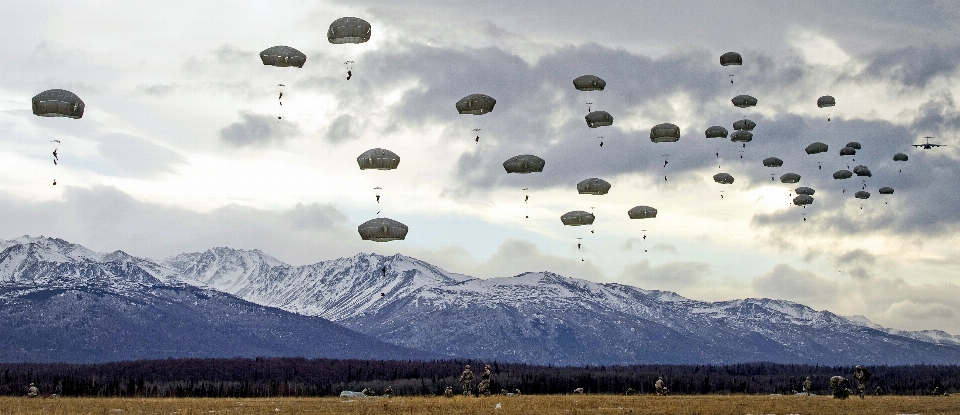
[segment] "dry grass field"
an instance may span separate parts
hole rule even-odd
[[[408,397],[353,399],[329,398],[276,398],[254,399],[197,398],[62,398],[56,399],[0,397],[0,414],[229,414],[317,414],[324,415],[345,414],[358,415],[447,414],[492,414],[499,415],[518,414],[675,414],[679,415],[706,414],[756,415],[767,414],[884,414],[960,414],[960,394],[951,396],[931,396],[915,397],[897,396],[869,397],[863,401],[857,398],[841,401],[822,396],[755,396],[703,395],[658,397],[652,396],[584,395],[562,395],[476,398]],[[499,402],[502,409],[495,409]]]

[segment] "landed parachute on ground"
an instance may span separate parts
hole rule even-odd
[[[861,144],[859,142],[853,141],[846,144],[846,147],[849,147],[858,150],[862,148]]]
[[[730,184],[734,183],[734,177],[731,175],[727,173],[718,173],[713,176],[713,180],[718,183],[723,184]]]
[[[577,184],[577,189],[579,194],[604,195],[608,193],[611,187],[611,184],[599,178],[590,178],[582,181]]]
[[[835,106],[836,104],[835,98],[833,96],[825,95],[826,96],[821,96],[817,101],[817,105],[819,108],[830,107]]]
[[[592,75],[584,75],[574,79],[573,83],[576,89],[582,91],[601,91],[605,88],[606,82],[598,76]]]
[[[751,120],[747,119],[743,119],[733,123],[733,128],[736,130],[742,130],[751,131],[755,128],[757,124]]]
[[[374,148],[364,152],[356,159],[361,170],[371,169],[384,170],[388,170],[397,169],[400,159],[398,155],[389,150],[378,148]]]
[[[866,191],[857,191],[854,196],[859,199],[867,199],[870,197],[870,193]]]
[[[40,93],[32,98],[32,110],[35,115],[47,117],[64,117],[76,119],[82,118],[84,112],[85,106],[84,102],[75,94],[69,91],[61,89],[51,89]]]
[[[630,209],[628,212],[629,219],[638,219],[655,218],[657,215],[657,209],[649,206],[641,205]]]
[[[342,17],[331,23],[327,33],[328,41],[333,44],[343,44],[352,43],[357,44],[367,42],[371,36],[371,25],[363,19],[355,17]]]
[[[306,60],[306,55],[295,48],[281,45],[268,48],[259,53],[263,64],[264,65],[282,67],[291,67],[302,68]]]
[[[882,187],[879,189],[879,193],[882,194],[892,194],[894,193],[894,189],[891,187]]]
[[[745,130],[737,130],[730,136],[731,142],[740,142],[742,143],[751,142],[753,138],[752,132]]]
[[[844,156],[851,156],[856,155],[856,149],[851,147],[844,147],[839,151],[839,155]]]
[[[839,170],[834,173],[833,174],[833,178],[842,180],[843,179],[848,179],[852,177],[853,175],[852,171],[846,170]]]
[[[545,165],[545,160],[539,157],[532,155],[519,155],[510,158],[503,163],[503,166],[507,173],[517,173],[524,174],[536,172],[542,172]]]
[[[783,160],[780,159],[776,157],[769,157],[763,160],[763,165],[766,167],[781,167],[783,164]]]
[[[742,108],[752,107],[757,105],[758,101],[756,98],[749,95],[740,95],[734,98],[730,101],[737,107]]]
[[[463,98],[456,103],[456,107],[459,113],[461,114],[482,115],[492,111],[496,103],[495,99],[489,96],[482,94],[472,94]]]
[[[802,177],[798,174],[794,173],[786,173],[780,177],[780,181],[785,184],[790,183],[798,183]]]
[[[408,227],[400,222],[387,218],[374,218],[358,226],[358,232],[363,240],[371,240],[377,242],[385,242],[404,239],[408,231]]]
[[[594,223],[595,217],[594,215],[588,212],[582,211],[573,211],[565,213],[561,216],[561,220],[564,225],[569,226],[575,226],[590,225]]]
[[[815,142],[805,147],[805,152],[809,155],[821,153],[828,151],[828,145],[824,143],[820,142]]]
[[[720,60],[720,64],[723,66],[738,65],[742,65],[742,59],[741,55],[735,52],[728,52],[721,55]]]
[[[609,126],[613,124],[613,119],[612,115],[605,111],[593,111],[586,115],[585,118],[587,125],[591,128],[595,128],[603,126]]]
[[[815,194],[815,190],[809,187],[802,186],[795,189],[795,192],[800,195],[811,195]]]
[[[814,199],[811,195],[805,194],[801,194],[793,198],[793,203],[798,206],[802,206],[806,205],[811,204],[813,203]]]
[[[650,140],[655,143],[666,142],[677,142],[680,138],[680,129],[677,125],[670,123],[662,123],[652,127],[650,135]]]
[[[726,138],[728,135],[728,131],[724,127],[720,126],[712,126],[705,130],[705,137],[709,139],[712,138]]]

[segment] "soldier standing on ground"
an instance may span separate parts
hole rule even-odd
[[[463,396],[469,396],[472,392],[472,382],[474,378],[474,374],[470,369],[470,365],[465,365],[464,370],[460,377],[459,382],[463,390]]]
[[[879,386],[877,386],[875,392],[877,396],[879,396],[883,394],[883,389]]]
[[[478,395],[486,396],[490,396],[490,380],[491,374],[489,365],[484,365],[484,371],[481,376],[481,381],[478,386]]]
[[[833,392],[833,397],[836,399],[847,399],[851,391],[848,388],[850,384],[849,380],[841,376],[833,376],[830,380],[830,385]]]
[[[812,382],[810,377],[808,375],[806,378],[803,385],[805,393],[806,391],[807,396],[811,395],[812,386]]]
[[[664,385],[664,382],[661,375],[655,383],[655,387],[656,395],[661,396],[663,396],[667,394],[667,390]]]
[[[859,395],[863,400],[865,395],[866,384],[872,375],[872,373],[868,370],[859,365],[856,365],[854,373],[854,378],[856,379]]]
[[[394,393],[392,389],[392,386],[388,386],[384,391],[383,394],[386,397],[391,397]]]
[[[30,383],[28,390],[27,396],[33,398],[37,397],[39,395],[39,391],[37,387],[36,387],[34,383]]]
[[[448,398],[452,398],[454,394],[454,390],[452,386],[447,386],[444,392],[444,396]]]

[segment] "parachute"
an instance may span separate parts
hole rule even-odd
[[[851,147],[844,147],[839,151],[839,155],[844,156],[851,156],[856,155],[856,149]]]
[[[805,147],[805,152],[809,155],[821,153],[828,151],[828,145],[824,143],[820,142],[815,142]]]
[[[64,117],[76,119],[82,118],[84,112],[85,106],[84,102],[76,95],[69,91],[61,89],[51,89],[40,93],[32,98],[32,109],[34,114],[38,116],[51,117]]]
[[[763,160],[763,165],[766,167],[780,167],[783,165],[783,161],[780,159],[776,157],[769,157]]]
[[[834,173],[833,174],[833,178],[842,180],[843,179],[848,179],[852,177],[853,175],[852,171],[846,170],[839,170]]]
[[[734,183],[734,177],[731,175],[727,173],[718,173],[713,176],[713,180],[718,183],[723,184],[730,184]]]
[[[545,165],[545,160],[539,157],[532,155],[519,155],[510,158],[503,163],[503,166],[507,173],[517,173],[524,174],[536,172],[542,172]]]
[[[604,195],[608,193],[611,187],[611,184],[599,178],[590,178],[582,181],[577,184],[577,189],[579,194]]]
[[[408,230],[407,226],[397,221],[387,218],[374,218],[358,226],[358,232],[363,240],[371,240],[377,242],[385,242],[397,240],[404,240]]]
[[[835,98],[831,96],[827,95],[823,96],[821,96],[817,101],[817,106],[820,108],[828,107],[832,107],[836,105]]]
[[[346,44],[350,43],[357,44],[366,42],[370,39],[371,33],[371,25],[366,21],[360,18],[352,17],[342,17],[332,22],[327,33],[328,41],[333,44]]]
[[[795,192],[800,195],[811,195],[815,194],[815,190],[809,187],[799,187],[795,189]]]
[[[575,226],[590,225],[594,223],[595,217],[594,215],[588,212],[582,211],[573,211],[565,213],[561,216],[561,220],[564,225],[569,226]]]
[[[495,99],[489,96],[482,94],[472,94],[463,98],[456,103],[456,108],[460,114],[482,115],[492,111],[496,103]]]
[[[720,58],[720,62],[721,66],[742,65],[742,59],[741,55],[735,52],[728,52],[723,54],[722,54]]]
[[[371,169],[384,170],[389,170],[396,169],[400,161],[399,156],[392,152],[392,151],[380,148],[376,148],[365,151],[356,159],[361,170]]]
[[[752,141],[753,135],[750,131],[744,130],[736,130],[730,137],[732,142],[739,142],[744,143]]]
[[[613,117],[608,112],[604,111],[593,111],[586,115],[585,118],[587,125],[591,128],[595,128],[603,126],[609,126],[613,124]]]
[[[860,143],[855,141],[853,141],[846,144],[846,147],[849,147],[854,149],[857,150],[861,149],[862,147]]]
[[[731,101],[734,106],[741,108],[753,107],[757,105],[758,101],[757,99],[749,95],[741,95],[734,97]]]
[[[720,126],[712,126],[705,130],[705,137],[709,139],[712,138],[726,138],[728,135],[728,131],[724,127]]]
[[[657,209],[653,208],[649,206],[640,205],[630,209],[628,212],[629,219],[638,219],[655,218],[657,215]]]
[[[812,196],[805,194],[801,194],[793,198],[793,203],[798,206],[802,206],[806,205],[811,204],[813,203],[814,199]]]
[[[680,138],[680,129],[677,125],[670,123],[663,123],[655,126],[651,129],[650,138],[653,143],[667,142],[677,142]]]
[[[908,159],[909,159],[907,155],[903,153],[897,153],[893,156],[893,160],[896,161],[908,161]]]
[[[859,176],[872,177],[872,173],[871,172],[867,167],[862,165],[858,165],[853,169],[853,173]]]
[[[282,67],[291,67],[302,68],[306,60],[306,55],[295,48],[281,45],[268,48],[259,53],[263,64],[264,65]]]
[[[890,187],[883,187],[879,189],[879,193],[882,194],[892,194],[894,193],[894,189]]]
[[[857,191],[854,196],[859,199],[867,199],[870,197],[870,193],[866,191]]]
[[[582,91],[601,91],[605,88],[606,82],[602,79],[594,75],[584,75],[574,79],[573,83],[576,89]]]
[[[733,123],[733,128],[736,130],[740,130],[751,131],[756,127],[756,123],[751,120],[747,119],[743,119]]]
[[[786,173],[780,177],[780,181],[785,184],[790,183],[798,183],[802,177],[798,174],[794,173]]]

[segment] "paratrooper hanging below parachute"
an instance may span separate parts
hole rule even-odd
[[[32,111],[35,115],[43,117],[61,117],[74,119],[78,119],[82,118],[85,108],[84,102],[75,94],[69,91],[61,89],[51,89],[40,93],[33,97],[31,101]],[[53,157],[54,166],[53,180],[52,185],[57,185],[56,172],[59,161],[58,151],[60,144],[60,140],[55,139],[50,141],[54,148],[52,153]]]
[[[334,44],[360,44],[369,41],[371,34],[371,25],[363,19],[354,17],[342,17],[332,22],[329,27],[327,34],[329,43]],[[347,66],[347,80],[352,79],[353,60],[347,60],[343,63]]]

